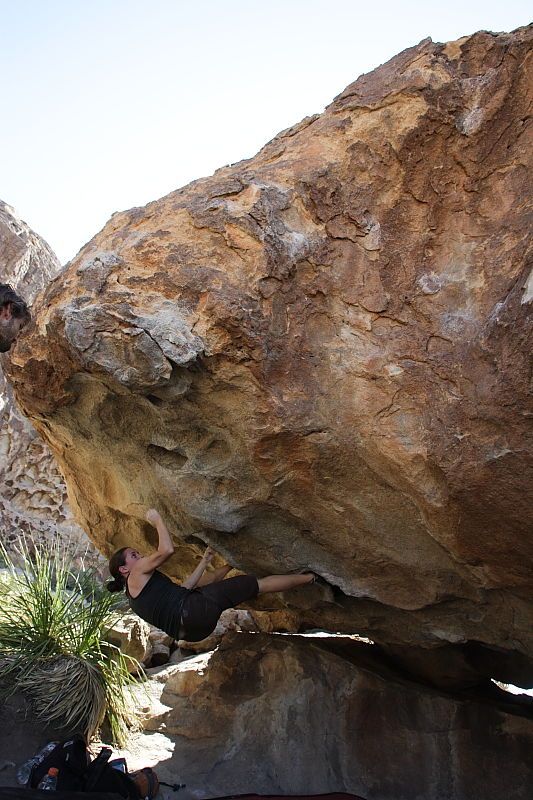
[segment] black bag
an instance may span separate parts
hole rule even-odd
[[[35,789],[51,767],[58,768],[57,783],[57,791],[98,792],[106,792],[113,793],[127,800],[141,800],[140,795],[134,782],[128,774],[114,768],[109,760],[112,753],[111,749],[104,747],[96,758],[91,761],[83,736],[76,735],[71,738],[60,743],[47,755],[43,761],[32,768],[27,784],[27,788]]]

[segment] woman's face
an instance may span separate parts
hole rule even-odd
[[[12,316],[9,304],[0,310],[0,352],[7,352],[16,338],[21,328],[27,323],[28,319],[21,316],[18,317]]]
[[[124,565],[120,568],[120,572],[125,575],[128,575],[131,569],[136,562],[142,557],[138,551],[132,548],[127,548],[124,553]]]

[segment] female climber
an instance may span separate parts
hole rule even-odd
[[[223,580],[231,568],[228,564],[204,576],[205,569],[214,556],[214,551],[208,547],[196,569],[180,586],[157,569],[174,553],[174,545],[166,526],[156,509],[150,509],[146,514],[146,520],[158,530],[158,548],[152,555],[144,556],[131,547],[124,547],[114,553],[109,562],[109,570],[114,579],[106,585],[110,592],[125,590],[131,609],[147,622],[164,631],[175,639],[199,641],[207,637],[215,628],[222,611],[254,598],[259,594],[284,591],[302,585],[313,583],[315,579],[314,573],[287,575],[272,575],[258,579],[253,575],[242,575]]]

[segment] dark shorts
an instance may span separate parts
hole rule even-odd
[[[222,611],[231,608],[256,597],[259,592],[257,578],[252,575],[242,575],[212,583],[191,591],[185,600],[182,612],[182,622],[185,632],[184,638],[188,641],[199,641],[210,635],[215,628]]]

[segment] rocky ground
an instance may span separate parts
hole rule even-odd
[[[164,782],[187,784],[179,793],[162,786],[162,799],[189,800],[251,793],[292,795],[349,792],[360,797],[437,800],[469,800],[477,796],[487,800],[523,800],[533,788],[533,772],[527,760],[533,740],[532,705],[517,707],[472,692],[454,693],[439,691],[406,679],[382,659],[371,643],[341,637],[252,634],[233,631],[224,636],[217,650],[191,655],[176,651],[167,665],[148,670],[150,680],[139,693],[142,731],[133,734],[125,749],[114,749],[114,757],[125,757],[130,771],[151,765]],[[15,696],[2,709],[2,727],[0,731],[0,785],[16,785],[16,768],[57,734],[38,725],[21,697]],[[96,755],[105,740],[91,745]]]
[[[23,697],[16,695],[0,706],[0,715],[2,722],[0,729],[0,786],[18,786],[17,777],[17,769],[28,759],[41,749],[43,745],[52,740],[62,738],[56,731],[45,727],[36,720]],[[179,778],[165,764],[170,758],[175,747],[175,742],[163,732],[140,732],[132,734],[127,746],[121,749],[113,748],[113,758],[122,756],[126,759],[129,771],[133,771],[149,766],[155,769],[159,778],[169,783],[175,783]],[[163,800],[191,800],[202,796],[193,785],[177,791],[161,786],[159,797]],[[113,746],[104,740],[91,743],[91,753],[97,755],[101,746]]]

